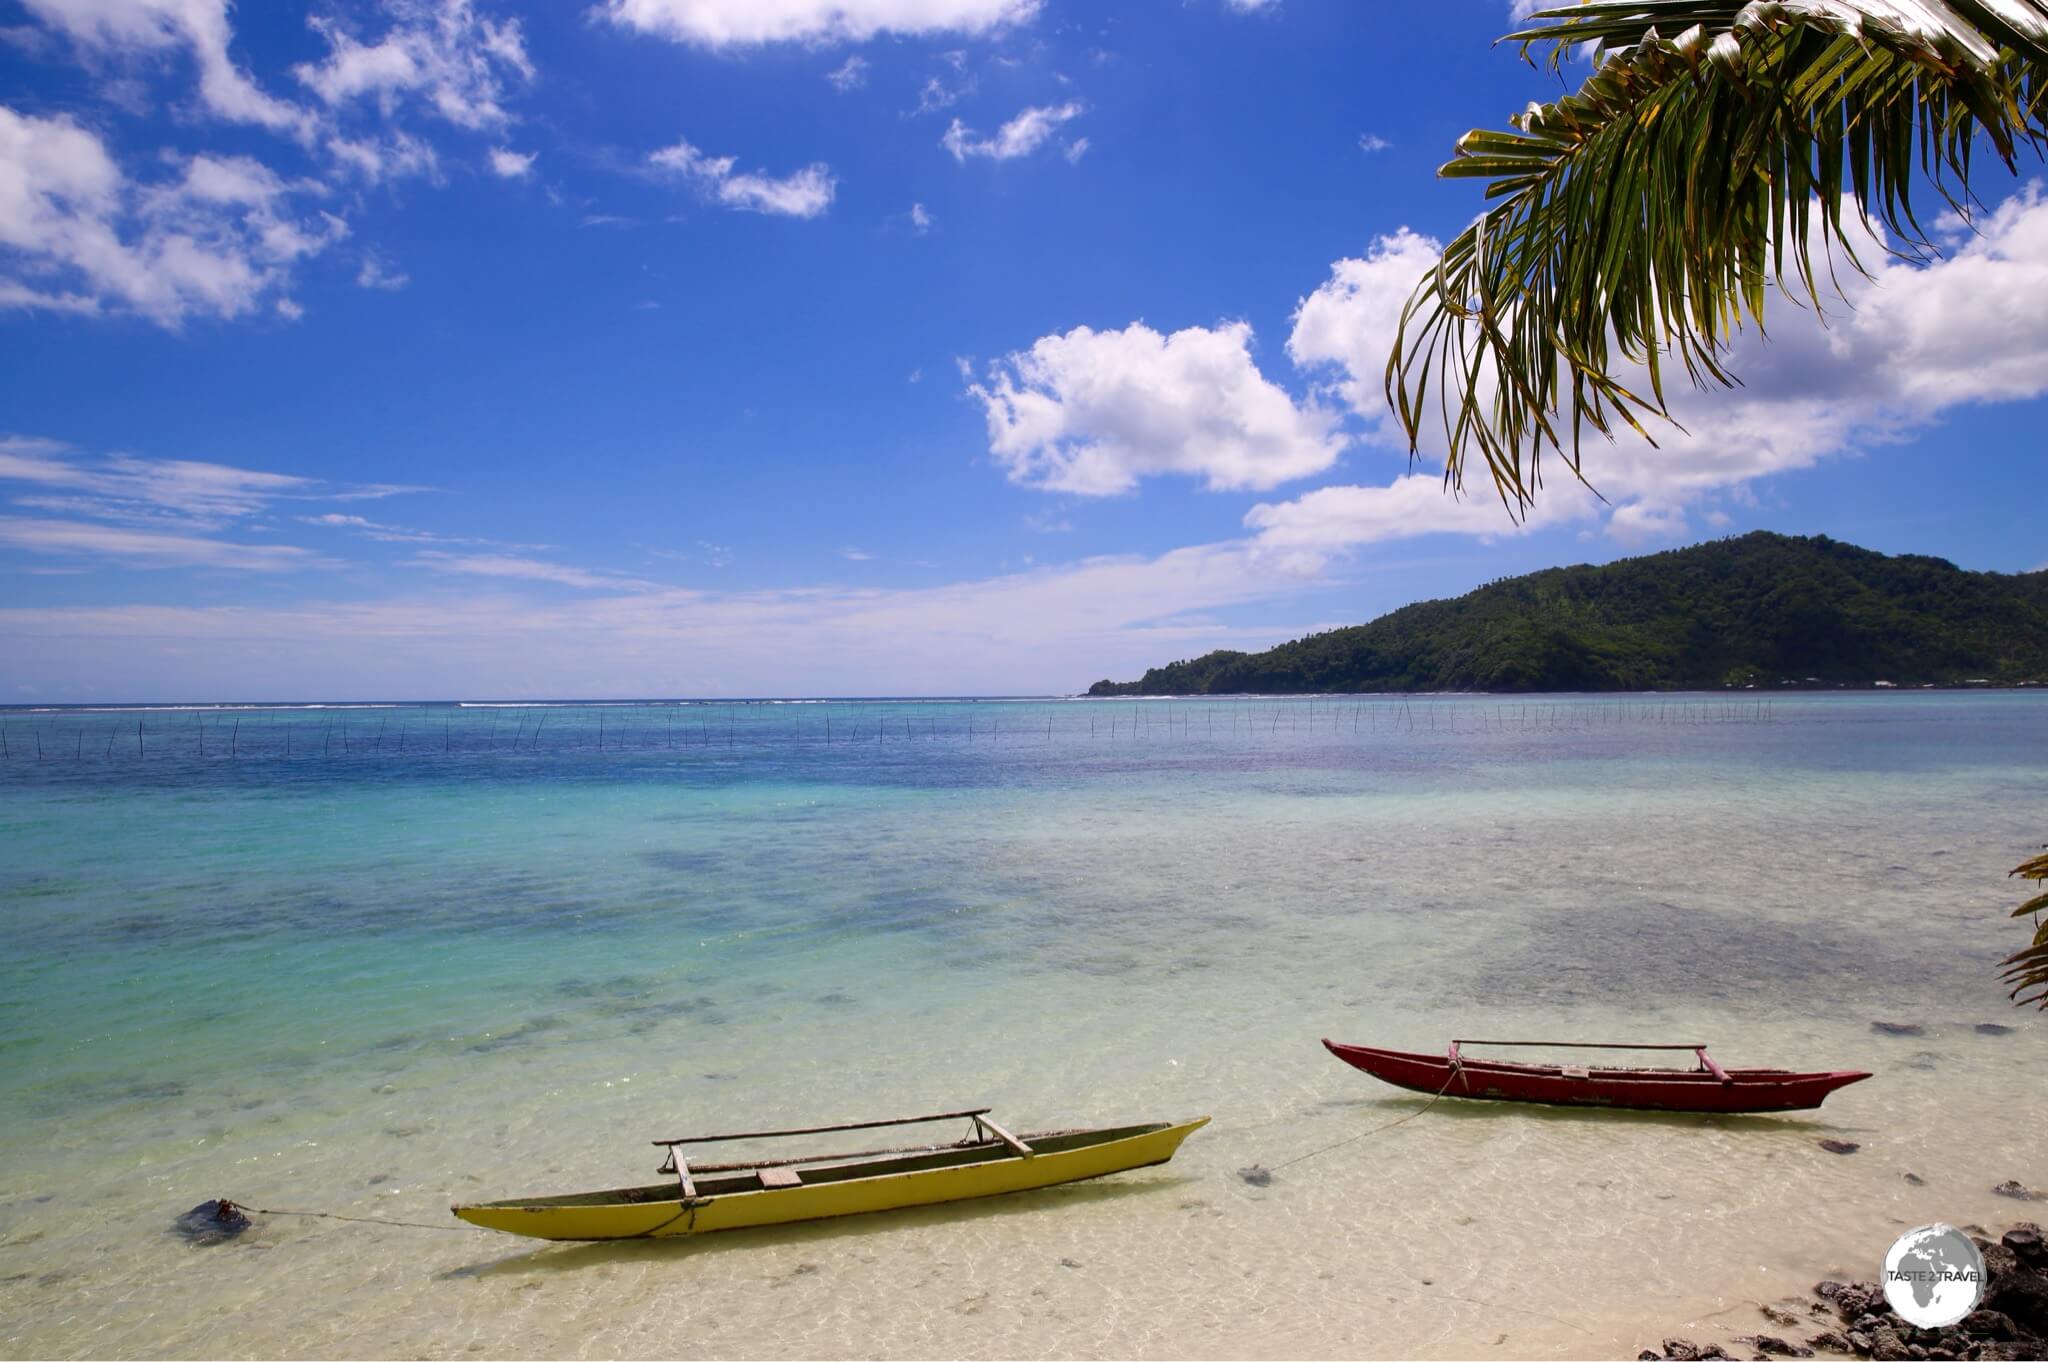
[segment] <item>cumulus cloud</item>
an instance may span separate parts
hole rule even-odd
[[[1103,333],[1084,327],[1049,336],[991,366],[985,380],[968,386],[985,407],[992,455],[1013,482],[1096,497],[1128,491],[1144,476],[1175,474],[1198,477],[1211,489],[1264,489],[1329,468],[1345,445],[1335,414],[1313,405],[1302,406],[1260,374],[1250,352],[1251,328],[1241,321],[1164,335],[1141,323]]]
[[[877,35],[918,36],[946,33],[978,35],[1029,22],[1038,12],[1042,0],[602,0],[597,10],[616,25],[667,39],[713,49],[783,42],[862,42]]]
[[[1949,223],[1940,258],[1924,264],[1890,255],[1874,240],[1857,247],[1873,277],[1840,271],[1848,302],[1830,304],[1826,321],[1782,296],[1771,299],[1769,339],[1750,329],[1739,337],[1728,361],[1745,386],[1693,390],[1676,374],[1667,389],[1679,427],[1654,426],[1655,447],[1631,434],[1584,445],[1585,474],[1614,507],[1607,530],[1630,545],[1683,536],[1690,528],[1687,509],[1711,495],[1852,452],[1861,445],[1905,437],[1960,404],[2033,398],[2048,391],[2048,315],[2032,301],[2048,294],[2048,203],[2038,185],[2029,185],[1967,228]],[[1405,230],[1377,240],[1364,257],[1337,261],[1327,282],[1299,304],[1287,349],[1296,364],[1326,379],[1373,439],[1398,443],[1381,384],[1402,304],[1438,252],[1438,242]],[[1583,516],[1595,513],[1553,456],[1537,513],[1545,517],[1544,499],[1569,503]],[[1360,540],[1381,536],[1375,520],[1359,517]]]
[[[993,137],[981,138],[955,117],[941,139],[941,145],[961,163],[973,156],[1001,161],[1027,156],[1051,140],[1060,127],[1085,112],[1085,106],[1078,100],[1059,105],[1027,108],[1003,125]],[[1085,149],[1085,138],[1080,145]]]
[[[190,316],[229,318],[247,315],[288,287],[293,266],[347,235],[341,220],[306,204],[319,196],[318,186],[286,182],[252,158],[199,155],[179,161],[170,176],[141,184],[128,179],[96,134],[63,116],[42,118],[0,106],[0,244],[15,254],[11,277],[0,276],[0,303],[70,311],[127,310],[174,329]]]
[[[825,214],[834,198],[836,182],[828,166],[819,161],[779,179],[756,172],[735,173],[736,157],[709,157],[683,139],[673,145],[650,154],[649,163],[660,171],[692,183],[710,199],[730,209],[810,219]]]

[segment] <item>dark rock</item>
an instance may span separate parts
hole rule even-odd
[[[1766,1319],[1781,1326],[1794,1327],[1804,1322],[1800,1316],[1780,1307],[1766,1304],[1760,1307],[1760,1311]]]
[[[1759,1335],[1754,1338],[1754,1343],[1759,1352],[1764,1354],[1793,1357],[1810,1357],[1815,1355],[1812,1348],[1793,1344],[1779,1337],[1768,1335]]]
[[[1266,1187],[1273,1183],[1274,1173],[1270,1170],[1257,1164],[1237,1170],[1237,1176],[1247,1184],[1258,1187]]]
[[[2011,1034],[2015,1028],[2003,1024],[1986,1022],[1977,1024],[1974,1029],[1979,1034],[1996,1036]]]
[[[2011,1228],[2002,1236],[2001,1243],[2015,1255],[2019,1262],[2030,1267],[2038,1268],[2043,1265],[2044,1249],[2041,1231],[2038,1226],[2028,1223],[2021,1223]]]
[[[230,1200],[218,1199],[203,1202],[184,1213],[174,1223],[174,1230],[196,1245],[203,1246],[217,1244],[238,1236],[251,1227],[252,1220]]]
[[[1697,1362],[1701,1355],[1699,1347],[1689,1340],[1678,1338],[1667,1338],[1662,1341],[1663,1356],[1676,1362]]]
[[[1854,1351],[1848,1338],[1835,1331],[1824,1331],[1807,1338],[1806,1343],[1812,1349],[1838,1353]]]
[[[1969,1336],[1985,1340],[2009,1341],[2017,1337],[2017,1330],[2009,1317],[1995,1310],[1978,1309],[1965,1317],[1960,1323],[1960,1329]]]
[[[2032,1201],[2045,1199],[2044,1194],[2031,1190],[2015,1180],[2008,1180],[1997,1185],[1991,1190],[1995,1194],[2023,1201]]]
[[[1867,1355],[1872,1351],[1873,1344],[1871,1338],[1862,1331],[1852,1330],[1847,1334],[1847,1339],[1852,1349],[1858,1354]]]
[[[1859,1143],[1829,1138],[1822,1138],[1815,1141],[1821,1148],[1828,1152],[1840,1155],[1852,1154],[1858,1151],[1861,1147]]]
[[[1976,1346],[1977,1357],[1988,1362],[2037,1362],[2043,1355],[2043,1346],[2040,1340],[2006,1342],[1986,1342]]]
[[[1997,1311],[2009,1317],[2018,1329],[2037,1335],[2048,1335],[2048,1274],[2021,1270],[1987,1286],[1981,1305],[1985,1309]]]
[[[1925,1028],[1921,1024],[1878,1021],[1871,1023],[1872,1031],[1880,1034],[1894,1036],[1920,1036],[1925,1034]]]
[[[1904,1175],[1904,1179],[1909,1185],[1916,1186],[1922,1186],[1926,1185],[1925,1180],[1918,1175],[1908,1170]]]
[[[1892,1328],[1885,1324],[1868,1331],[1871,1344],[1870,1355],[1879,1362],[1904,1362],[1912,1357],[1907,1345]]]
[[[1661,1362],[1663,1355],[1655,1350],[1645,1349],[1637,1353],[1637,1362]]]
[[[1845,1284],[1828,1279],[1815,1284],[1813,1289],[1815,1294],[1825,1300],[1833,1300],[1837,1294],[1844,1288]]]

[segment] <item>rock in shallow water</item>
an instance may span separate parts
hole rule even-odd
[[[174,1224],[174,1230],[196,1245],[211,1245],[236,1237],[251,1227],[253,1221],[232,1202],[224,1199],[204,1201],[178,1217]]]
[[[1894,1036],[1918,1036],[1926,1034],[1922,1024],[1882,1021],[1873,1021],[1870,1029],[1879,1034]]]
[[[1271,1185],[1274,1176],[1272,1171],[1255,1164],[1238,1170],[1237,1174],[1243,1181],[1252,1186],[1263,1187]]]
[[[1830,1138],[1821,1138],[1816,1141],[1819,1147],[1828,1152],[1840,1155],[1846,1155],[1855,1153],[1861,1148],[1859,1143]]]

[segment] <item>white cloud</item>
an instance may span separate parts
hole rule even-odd
[[[1090,496],[1127,492],[1142,477],[1172,473],[1200,477],[1211,490],[1264,489],[1329,468],[1344,447],[1334,414],[1315,406],[1302,407],[1260,374],[1250,354],[1251,328],[1241,321],[1163,335],[1139,322],[1114,333],[1082,328],[1048,337],[992,366],[985,382],[970,384],[969,391],[985,405],[992,455],[1013,482]]]
[[[493,173],[501,178],[518,179],[530,176],[538,153],[521,153],[508,148],[500,147],[491,149],[489,153],[489,164]]]
[[[734,173],[736,157],[707,157],[684,139],[649,155],[649,162],[659,170],[694,183],[711,199],[731,209],[810,219],[824,214],[833,200],[836,184],[828,166],[819,161],[779,179],[758,173]]]
[[[132,525],[171,526],[186,531],[213,531],[259,515],[281,501],[349,502],[380,499],[424,489],[390,484],[341,484],[202,461],[151,459],[128,455],[93,458],[77,456],[63,443],[38,437],[0,437],[0,484],[26,484],[36,490],[12,495],[15,505]]]
[[[1070,164],[1077,164],[1090,148],[1091,143],[1089,138],[1081,137],[1063,146],[1063,155]]]
[[[845,61],[837,68],[827,73],[826,79],[839,93],[846,93],[865,84],[869,61],[857,54],[849,54]]]
[[[272,572],[334,565],[307,550],[285,545],[249,545],[192,535],[64,520],[0,516],[0,545],[29,552],[78,558],[102,558],[131,568],[214,568],[243,571]]]
[[[913,232],[920,235],[927,233],[935,223],[935,219],[922,202],[914,202],[910,211],[909,217]]]
[[[423,176],[432,181],[439,180],[439,158],[432,145],[420,138],[400,130],[354,138],[331,134],[324,142],[325,149],[340,167],[369,183]]]
[[[661,589],[657,584],[613,573],[593,571],[533,558],[501,554],[455,554],[434,550],[422,550],[411,563],[438,572],[521,580],[541,581],[594,591],[651,591]]]
[[[295,65],[294,76],[332,110],[359,99],[370,98],[388,118],[394,114],[402,97],[413,96],[440,118],[465,129],[480,130],[502,127],[511,118],[503,106],[508,83],[524,84],[535,75],[517,18],[496,21],[478,14],[470,0],[386,0],[393,24],[377,41],[365,44],[333,18],[315,16],[307,22],[328,41],[330,52],[323,60]]]
[[[318,195],[317,186],[288,184],[251,158],[198,155],[182,161],[175,176],[141,185],[127,179],[96,134],[64,117],[41,118],[0,106],[0,244],[19,255],[16,278],[0,279],[0,302],[72,311],[125,310],[174,328],[190,315],[230,318],[248,314],[287,285],[294,265],[345,236],[346,226],[332,215],[298,208],[297,200]]]
[[[1365,257],[1341,259],[1332,266],[1331,278],[1298,304],[1286,351],[1296,365],[1309,370],[1331,365],[1344,373],[1335,388],[1349,407],[1375,431],[1392,418],[1383,397],[1382,375],[1403,308],[1419,280],[1437,264],[1441,243],[1404,228],[1375,240]]]
[[[928,79],[920,89],[918,106],[908,114],[913,117],[949,108],[977,90],[977,82],[971,77],[966,77],[955,86],[948,86],[937,76]]]
[[[761,591],[605,588],[605,578],[558,581],[588,593],[565,601],[519,590],[538,573],[433,574],[446,588],[367,600],[311,600],[286,608],[129,605],[23,608],[0,604],[0,652],[7,679],[83,696],[124,688],[166,698],[218,694],[224,674],[265,695],[477,693],[480,684],[510,695],[873,693],[1061,691],[1217,646],[1264,647],[1294,632],[1281,625],[1255,631],[1218,625],[1206,612],[1298,592],[1304,585],[1282,556],[1240,543],[1193,546],[1153,557],[1102,557],[928,588],[894,589],[832,585]]]
[[[1226,0],[1227,7],[1239,13],[1253,13],[1277,8],[1280,0]]]
[[[355,281],[359,287],[390,292],[402,290],[410,284],[410,277],[405,272],[392,270],[376,254],[366,254],[362,260]]]
[[[1080,101],[1070,101],[1061,105],[1026,108],[1003,126],[993,138],[980,138],[955,117],[941,140],[941,145],[963,164],[970,157],[981,157],[1001,161],[1027,156],[1050,140],[1060,126],[1086,112]]]
[[[221,118],[287,132],[303,132],[308,124],[303,111],[262,91],[228,54],[233,32],[228,21],[228,0],[22,0],[28,11],[48,26],[62,32],[84,51],[97,57],[134,60],[181,48],[189,52],[198,66],[201,105]]]
[[[1728,363],[1746,384],[1733,390],[1689,388],[1682,373],[1667,375],[1673,414],[1682,428],[1653,424],[1656,447],[1627,432],[1611,443],[1590,435],[1583,448],[1585,474],[1613,506],[1607,531],[1630,545],[1683,536],[1690,529],[1686,510],[1706,496],[1904,436],[1961,404],[2028,399],[2048,392],[2048,313],[2034,303],[2048,293],[2048,199],[2032,184],[1980,217],[1973,232],[1948,224],[1942,258],[1924,265],[1890,255],[1874,240],[1858,245],[1872,278],[1839,268],[1849,301],[1830,303],[1827,324],[1781,296],[1770,299],[1768,341],[1752,328],[1739,336]],[[1383,372],[1403,304],[1438,252],[1437,242],[1404,230],[1377,240],[1364,258],[1337,261],[1330,279],[1299,305],[1287,351],[1299,366],[1333,375],[1333,388],[1377,441],[1396,446],[1400,439],[1383,395]],[[1536,506],[1539,521],[1598,513],[1554,454]],[[1355,543],[1386,537],[1377,495],[1344,500],[1330,495],[1320,505],[1326,514],[1348,505],[1355,513]],[[1440,464],[1441,433],[1429,428],[1423,453]],[[1475,505],[1488,505],[1483,472],[1476,472]],[[1324,492],[1387,493],[1392,489],[1355,488]],[[1305,507],[1291,514],[1330,523]]]
[[[712,48],[784,42],[861,42],[883,33],[908,37],[954,32],[975,35],[1029,22],[1040,9],[1040,0],[601,0],[597,11],[620,26],[677,41]]]
[[[1371,153],[1388,149],[1393,145],[1388,139],[1372,133],[1362,133],[1356,141],[1361,151]]]

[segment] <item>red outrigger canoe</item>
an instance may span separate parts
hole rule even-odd
[[[1325,1039],[1323,1043],[1337,1058],[1394,1086],[1435,1095],[1567,1105],[1711,1113],[1777,1112],[1818,1108],[1830,1092],[1872,1076],[1862,1071],[1802,1072],[1753,1068],[1724,1069],[1699,1045],[1612,1046],[1581,1043],[1454,1040],[1442,1056],[1342,1044]],[[1460,1050],[1465,1045],[1621,1050],[1685,1050],[1698,1055],[1697,1069],[1529,1064],[1467,1057]]]

